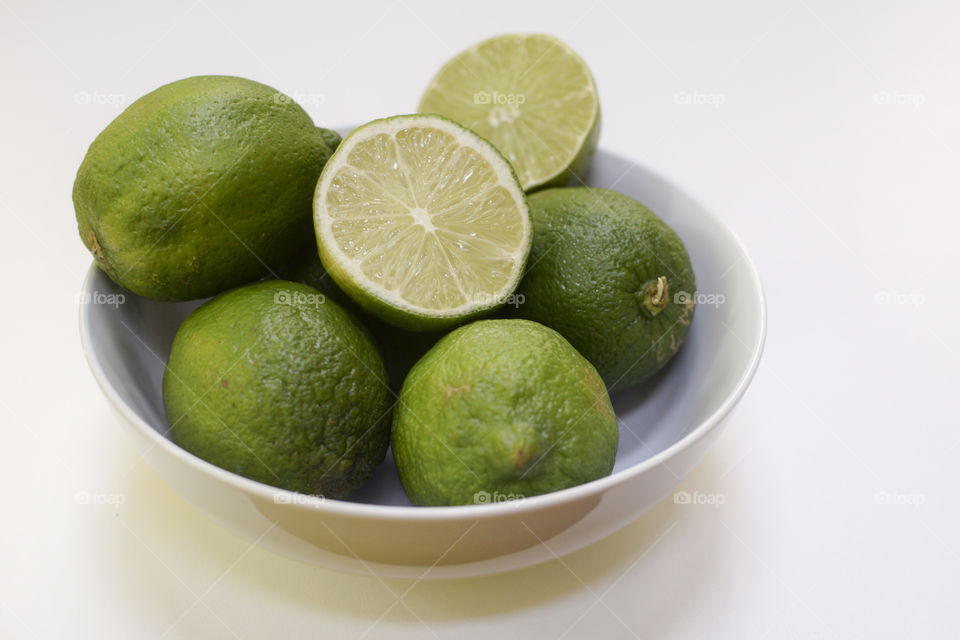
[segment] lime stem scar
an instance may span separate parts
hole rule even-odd
[[[668,284],[666,276],[662,276],[650,281],[644,284],[640,293],[642,308],[648,313],[650,317],[654,317],[660,313],[667,305],[669,301],[669,297]]]

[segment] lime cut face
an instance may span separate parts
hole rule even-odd
[[[517,286],[531,243],[531,225],[524,194],[508,162],[488,142],[452,121],[436,116],[411,115],[378,120],[362,126],[348,136],[330,160],[317,185],[314,202],[315,225],[321,261],[336,283],[362,307],[394,325],[416,330],[443,328],[502,305]]]
[[[532,34],[528,35],[504,35],[486,40],[458,54],[444,65],[426,89],[418,109],[422,113],[436,113],[453,119],[491,141],[512,163],[525,190],[564,183],[569,176],[568,170],[578,174],[583,170],[595,151],[599,127],[599,101],[595,82],[587,64],[568,46],[552,36]]]

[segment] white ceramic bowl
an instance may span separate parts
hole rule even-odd
[[[612,397],[621,423],[620,447],[613,475],[574,488],[517,501],[454,507],[413,507],[403,494],[390,453],[371,481],[350,501],[314,499],[243,478],[199,459],[169,441],[161,396],[161,376],[179,322],[200,303],[164,303],[139,298],[116,286],[93,265],[86,278],[80,324],[83,347],[96,380],[128,428],[140,453],[162,478],[221,525],[282,554],[335,569],[397,577],[460,577],[492,573],[535,564],[589,545],[623,527],[667,495],[697,463],[718,434],[721,423],[746,390],[757,367],[764,342],[766,315],[760,280],[750,259],[732,231],[679,189],[628,159],[598,150],[589,181],[592,185],[612,187],[645,203],[682,236],[692,260],[701,294],[686,344],[666,369],[645,385]]]

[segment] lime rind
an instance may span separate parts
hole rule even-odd
[[[360,306],[389,323],[411,330],[430,330],[448,327],[491,312],[503,304],[518,285],[531,244],[532,229],[524,193],[510,163],[486,140],[450,119],[434,115],[405,115],[372,121],[351,132],[342,142],[319,178],[314,197],[314,219],[321,262],[332,278]]]

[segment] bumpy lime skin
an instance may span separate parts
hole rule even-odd
[[[379,348],[384,361],[392,389],[398,393],[409,370],[446,332],[442,331],[418,332],[404,330],[382,321],[375,316],[366,312],[343,292],[326,272],[320,260],[316,246],[312,242],[310,247],[289,266],[289,279],[311,286],[332,299],[355,317],[369,331]]]
[[[257,279],[289,257],[292,248],[304,246],[311,235],[312,192],[320,172],[340,139],[336,133],[315,127],[306,112],[290,98],[265,85],[241,78],[222,76],[196,76],[165,85],[132,103],[93,141],[79,169],[72,194],[81,238],[102,270],[116,283],[141,296],[163,300],[186,300],[214,295],[228,288]]]
[[[604,385],[596,370],[560,334],[539,324],[523,320],[481,320],[459,328],[442,338],[412,369],[404,383],[394,417],[392,449],[403,487],[414,505],[444,505],[473,504],[509,498],[529,497],[574,486],[608,475],[614,466],[619,437],[616,418]]]
[[[663,367],[679,349],[688,332],[694,313],[697,286],[691,262],[681,238],[650,210],[626,195],[600,188],[572,187],[544,190],[528,197],[534,230],[529,269],[517,291],[524,301],[515,312],[516,316],[540,322],[558,331],[597,368],[612,392],[638,384]],[[660,277],[667,278],[662,310],[652,314],[645,309],[644,296]]]
[[[371,339],[339,305],[321,297],[317,290],[299,283],[269,280],[234,289],[215,297],[188,316],[176,335],[163,381],[163,397],[173,439],[182,448],[224,469],[267,484],[299,492],[341,499],[365,481],[384,457],[389,443],[391,400],[384,365]]]

